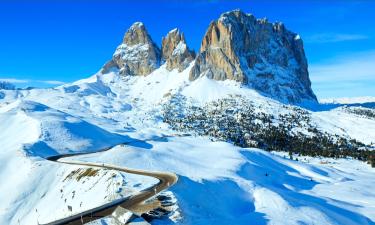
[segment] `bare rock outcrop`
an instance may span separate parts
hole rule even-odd
[[[187,68],[192,61],[193,61],[195,57],[195,53],[188,48],[185,38],[183,33],[176,28],[168,33],[166,37],[163,37],[162,42],[162,58],[166,63],[166,68],[170,71],[177,68],[179,72],[180,72]]]
[[[111,60],[105,64],[102,70],[103,73],[109,72],[113,68],[119,69],[121,75],[129,75],[133,76],[135,75],[144,76],[149,74],[159,67],[161,62],[161,54],[160,50],[157,46],[153,41],[147,31],[143,23],[139,22],[136,22],[129,28],[124,37],[123,43],[118,46]]]
[[[217,80],[235,80],[247,85],[268,96],[287,102],[299,102],[303,100],[317,101],[311,87],[311,83],[309,78],[307,61],[305,55],[301,38],[296,34],[287,30],[282,23],[270,23],[265,19],[256,19],[253,15],[244,13],[238,10],[222,14],[218,20],[211,22],[201,44],[201,48],[194,65],[190,73],[190,80],[194,80],[201,76],[205,76]]]
[[[312,90],[308,70],[308,66],[302,42],[300,36],[286,29],[282,23],[271,23],[264,19],[257,19],[253,15],[244,13],[238,10],[234,10],[221,15],[218,20],[211,22],[202,41],[197,57],[188,47],[183,33],[176,29],[169,32],[166,37],[162,39],[162,46],[161,51],[153,41],[142,23],[138,22],[133,24],[126,33],[122,43],[117,48],[111,60],[103,67],[102,72],[118,71],[122,75],[137,75],[144,76],[149,74],[166,62],[166,69],[170,71],[176,69],[180,72],[185,70],[194,60],[194,64],[190,71],[189,78],[192,82],[203,75],[215,80],[233,80],[255,90],[264,95],[286,103],[299,103],[306,100],[316,102],[317,100]]]

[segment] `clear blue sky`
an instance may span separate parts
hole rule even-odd
[[[201,40],[210,21],[216,19],[223,12],[238,8],[259,18],[266,17],[271,21],[282,21],[291,30],[301,35],[305,43],[305,49],[309,63],[313,88],[318,97],[334,97],[375,95],[375,1],[321,1],[317,0],[293,1],[217,1],[155,1],[75,0],[26,1],[4,0],[0,2],[0,79],[6,79],[15,82],[18,87],[30,85],[43,87],[76,80],[87,77],[97,72],[106,61],[110,59],[116,47],[121,41],[126,30],[135,20],[144,22],[154,41],[160,45],[161,37],[176,26],[184,32],[191,48],[198,50]]]

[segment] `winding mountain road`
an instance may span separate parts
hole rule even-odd
[[[151,204],[145,204],[144,202],[162,191],[167,189],[176,183],[178,179],[177,175],[173,173],[156,171],[149,171],[116,166],[108,164],[100,163],[83,162],[79,161],[64,160],[64,158],[80,155],[89,154],[94,154],[92,153],[79,153],[73,154],[60,155],[47,158],[48,160],[60,163],[100,168],[108,169],[133,174],[153,177],[159,180],[158,183],[132,196],[122,199],[117,200],[95,208],[52,222],[43,225],[79,225],[111,215],[118,206],[120,206],[135,213],[140,214],[151,210],[155,206]],[[97,152],[106,151],[114,147],[103,149]]]

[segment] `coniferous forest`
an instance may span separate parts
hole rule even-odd
[[[173,104],[164,105],[164,122],[168,123],[174,130],[191,133],[197,135],[202,135],[209,136],[215,140],[227,141],[241,147],[255,147],[271,151],[283,151],[302,156],[318,156],[336,158],[347,158],[349,157],[370,163],[375,168],[375,151],[372,151],[373,146],[366,145],[356,140],[322,131],[311,122],[310,114],[307,110],[297,107],[284,105],[285,111],[277,115],[267,113],[257,109],[252,102],[241,98],[236,98],[228,99],[224,99],[199,107],[186,105],[186,100],[179,97],[172,99]],[[361,113],[365,116],[372,116],[372,110],[360,110],[353,108],[344,107],[343,110],[357,114]]]

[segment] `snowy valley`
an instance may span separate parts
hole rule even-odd
[[[272,23],[238,11],[233,11],[224,14],[209,26],[200,51],[196,54],[188,48],[183,34],[177,30],[171,31],[164,40],[162,50],[154,44],[142,23],[136,23],[131,27],[110,61],[96,74],[86,79],[48,89],[0,90],[0,179],[0,224],[44,224],[132,195],[155,185],[158,181],[154,178],[109,170],[57,163],[45,158],[62,154],[93,153],[70,157],[76,161],[103,163],[135,169],[172,172],[178,175],[178,182],[163,193],[173,199],[173,210],[160,217],[149,219],[150,224],[375,224],[375,130],[375,100],[369,97],[360,101],[347,99],[318,101],[311,89],[301,40],[298,35],[289,31],[280,23]],[[252,45],[234,45],[239,30],[249,41],[258,40],[255,53]],[[91,224],[119,224],[109,217],[98,220]],[[258,35],[254,38],[251,31]]]

